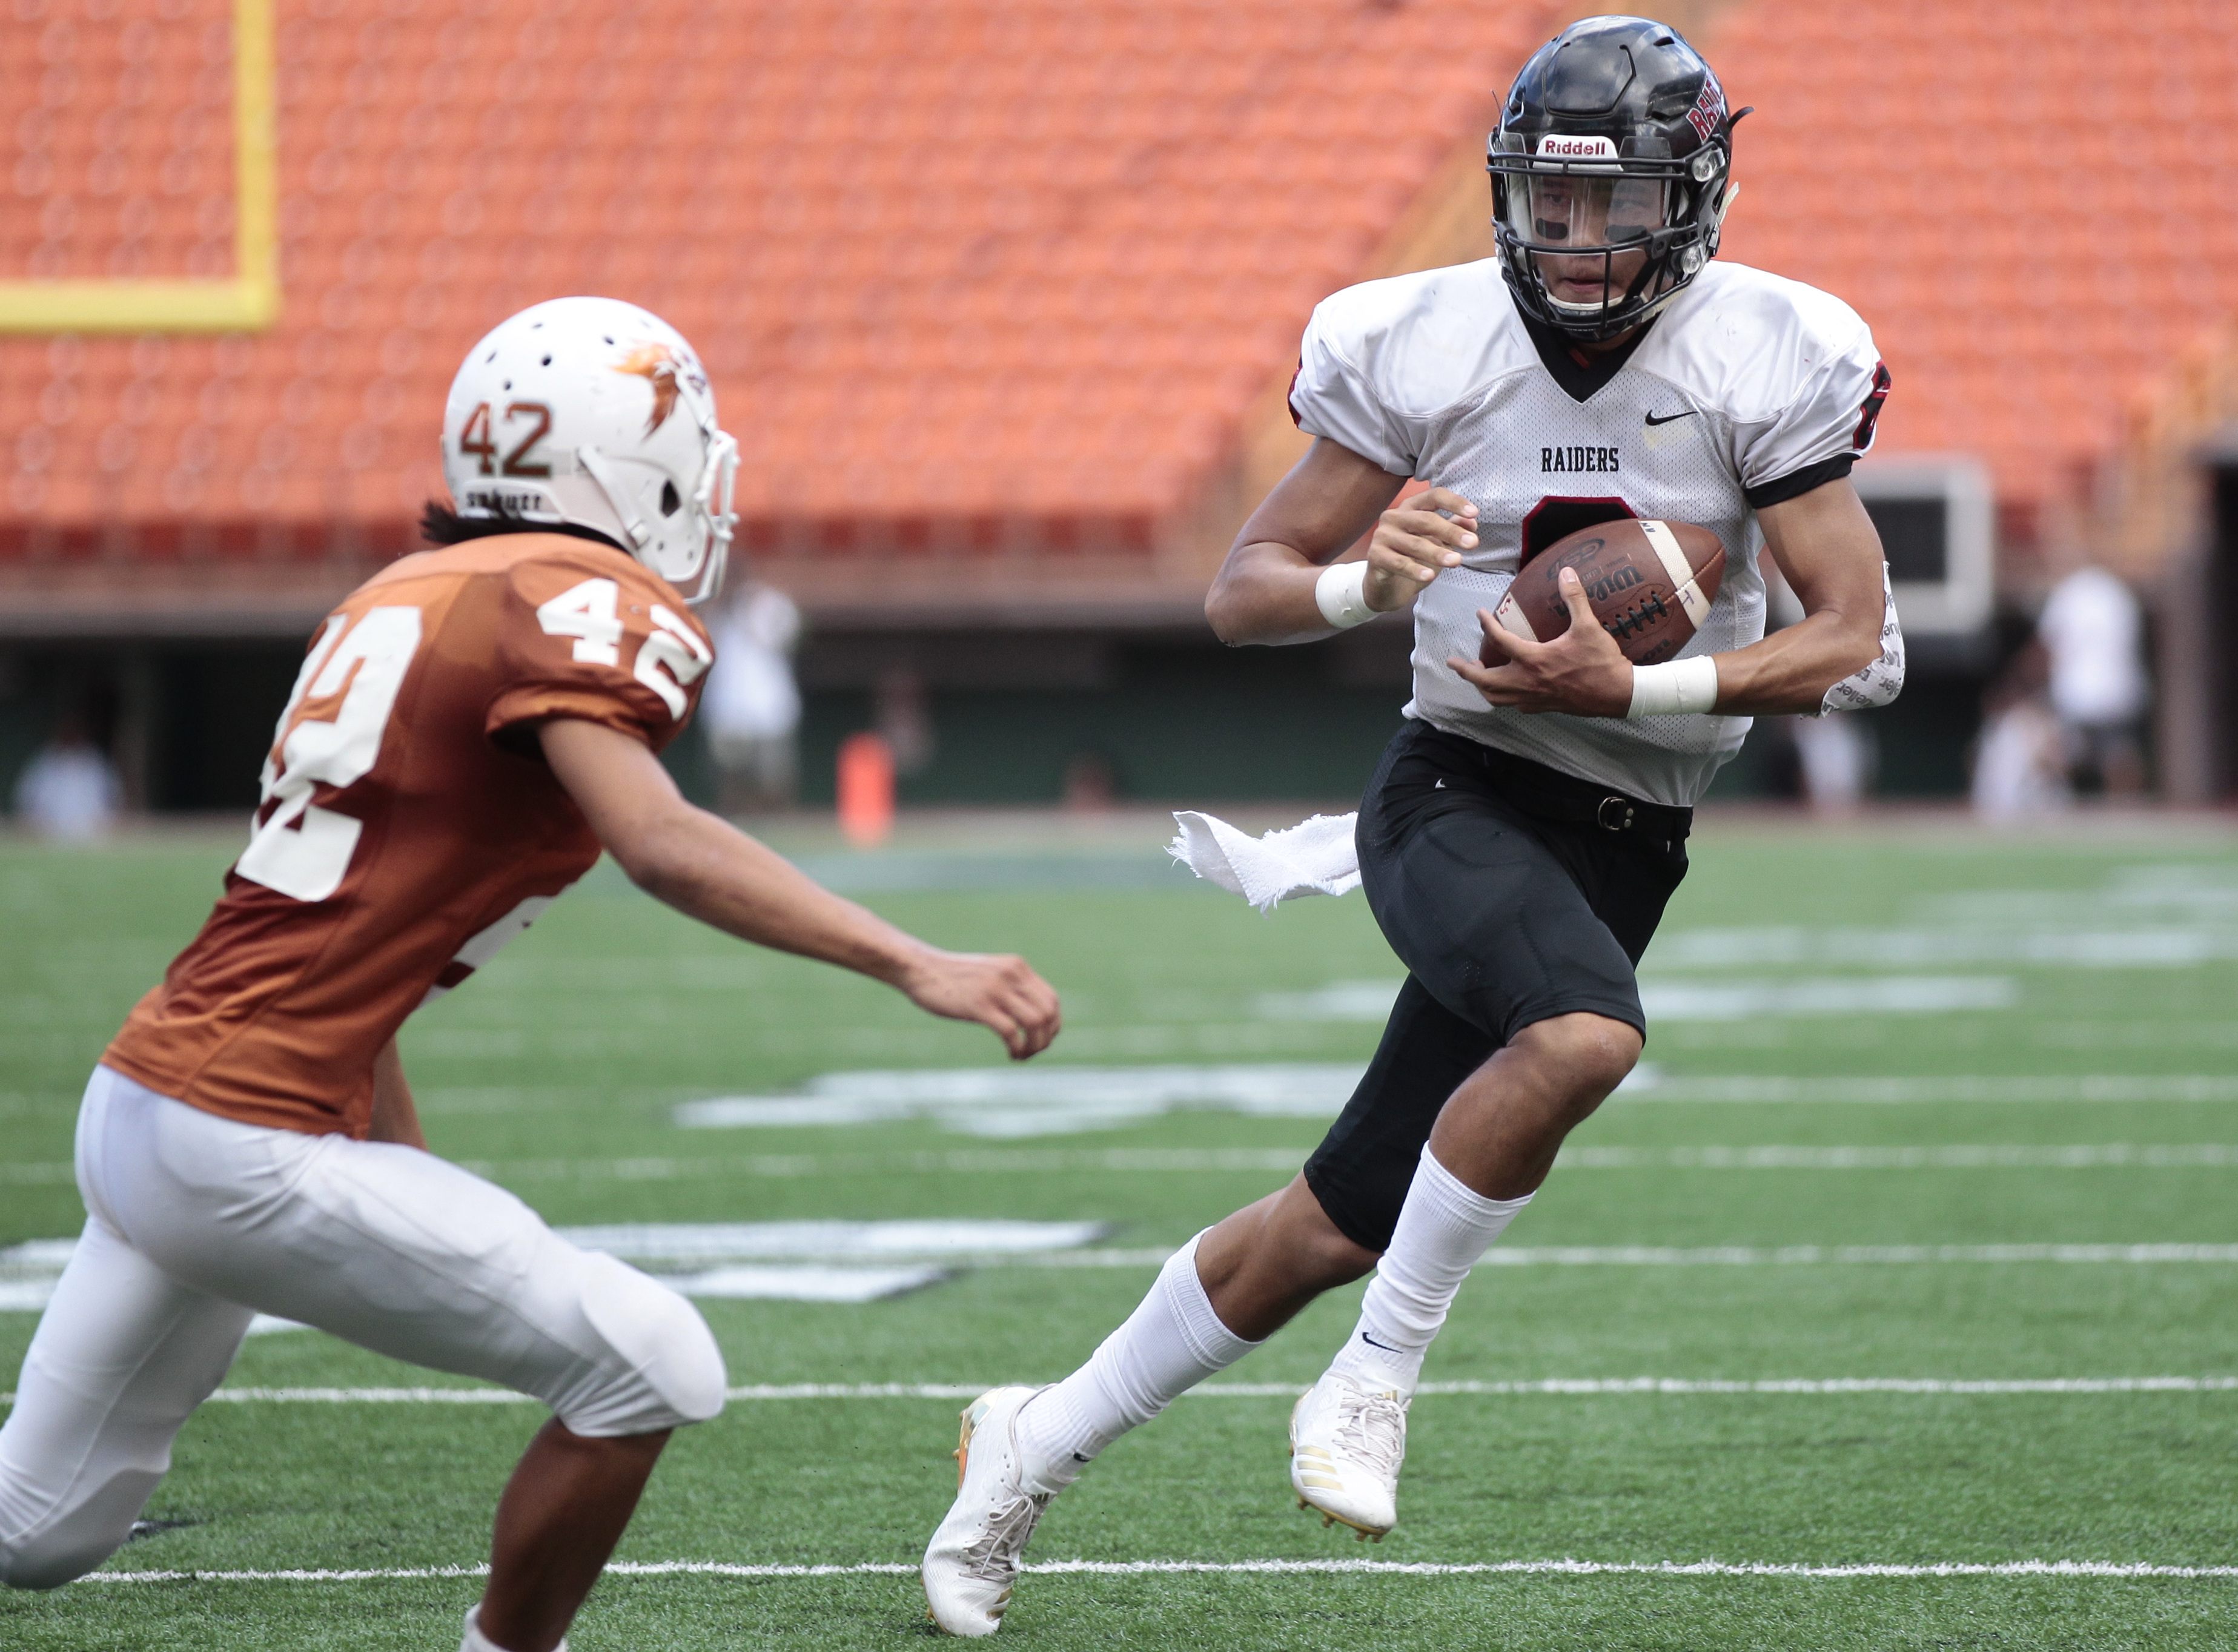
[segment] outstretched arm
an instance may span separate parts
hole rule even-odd
[[[1391,507],[1401,479],[1328,438],[1318,438],[1305,457],[1277,484],[1241,530],[1206,598],[1206,615],[1215,634],[1228,644],[1301,643],[1330,636],[1335,630],[1317,605],[1316,584],[1321,571],[1373,528],[1363,594],[1367,607],[1379,613],[1409,606],[1425,585],[1476,545],[1474,505],[1444,488],[1427,489]]]
[[[894,986],[930,1014],[981,1023],[998,1034],[1014,1059],[1025,1060],[1047,1047],[1060,1028],[1056,993],[1020,957],[949,953],[917,940],[853,902],[825,890],[786,861],[721,819],[685,802],[653,753],[629,735],[585,721],[555,718],[539,730],[545,757],[599,838],[632,881],[667,905],[743,940],[838,965]]]

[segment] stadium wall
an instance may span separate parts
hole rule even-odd
[[[978,630],[813,629],[802,645],[801,802],[819,808],[832,802],[837,748],[848,736],[878,725],[880,698],[899,679],[921,694],[930,738],[924,761],[898,776],[904,805],[1096,805],[1099,801],[1196,804],[1251,801],[1342,803],[1355,797],[1399,720],[1408,690],[1407,627],[1385,621],[1313,648],[1226,650],[1201,625]],[[222,638],[50,638],[0,645],[0,803],[11,796],[17,774],[65,710],[83,713],[118,762],[129,804],[161,814],[248,810],[272,725],[301,660],[301,641],[264,634]],[[1881,752],[1875,793],[1893,798],[1960,796],[1990,661],[1957,658],[1916,671],[1897,704],[1866,716]],[[1713,797],[1731,800],[1796,796],[1795,762],[1778,727],[1763,727],[1719,779]],[[712,802],[715,785],[703,733],[695,726],[672,749],[671,765],[690,795]]]

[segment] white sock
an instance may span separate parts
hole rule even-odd
[[[465,1619],[464,1634],[460,1652],[507,1652],[506,1649],[500,1648],[480,1630],[478,1620],[479,1605],[469,1610]],[[554,1648],[554,1652],[568,1652],[565,1638]]]
[[[1412,1180],[1391,1242],[1365,1295],[1358,1326],[1329,1368],[1372,1386],[1413,1394],[1427,1348],[1447,1317],[1453,1301],[1473,1266],[1532,1198],[1495,1200],[1473,1193],[1437,1161],[1426,1146]]]
[[[1088,1463],[1116,1437],[1149,1421],[1186,1390],[1237,1361],[1260,1344],[1239,1338],[1220,1321],[1197,1274],[1195,1256],[1202,1232],[1166,1262],[1155,1285],[1132,1315],[1108,1337],[1083,1367],[1029,1403],[1017,1415],[1016,1433],[1030,1490],[1053,1492],[1071,1483]]]

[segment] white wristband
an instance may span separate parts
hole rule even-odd
[[[1714,710],[1718,694],[1718,671],[1712,655],[1634,668],[1632,701],[1626,717],[1635,719],[1652,716],[1688,713],[1706,713]]]
[[[1315,598],[1320,612],[1330,625],[1340,630],[1352,628],[1374,617],[1374,612],[1365,601],[1364,586],[1369,566],[1364,560],[1332,564],[1322,570],[1316,581]]]

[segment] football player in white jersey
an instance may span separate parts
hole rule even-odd
[[[1864,322],[1840,301],[1787,279],[1712,260],[1729,203],[1733,116],[1709,65],[1670,27],[1632,17],[1577,23],[1533,56],[1515,81],[1488,149],[1498,258],[1359,285],[1322,302],[1307,331],[1290,406],[1314,446],[1248,521],[1208,598],[1208,618],[1230,644],[1311,642],[1381,612],[1413,607],[1414,693],[1357,819],[1359,868],[1374,916],[1408,971],[1374,1061],[1299,1179],[1201,1234],[1169,1261],[1146,1300],[1076,1374],[1045,1390],[995,1389],[966,1411],[961,1489],[923,1567],[935,1618],[956,1634],[993,1633],[1039,1512],[1106,1444],[1263,1340],[1320,1292],[1374,1271],[1356,1331],[1292,1416],[1292,1486],[1302,1504],[1377,1538],[1393,1525],[1407,1408],[1426,1351],[1469,1269],[1546,1178],[1562,1140],[1633,1067],[1645,1032],[1633,970],[1685,869],[1690,811],[1758,713],[1812,713],[1885,704],[1900,687],[1904,659],[1877,536],[1847,477],[1869,445],[1890,381]],[[1546,644],[1511,638],[1490,617],[1521,564],[1572,531],[1625,516],[1705,525],[1728,549],[1724,582],[1695,638],[1669,663],[1633,667],[1564,574],[1573,624]],[[1759,552],[1769,552],[1806,610],[1804,620],[1766,638]],[[1434,485],[1393,505],[1405,478]],[[1337,559],[1372,532],[1365,559]]]

